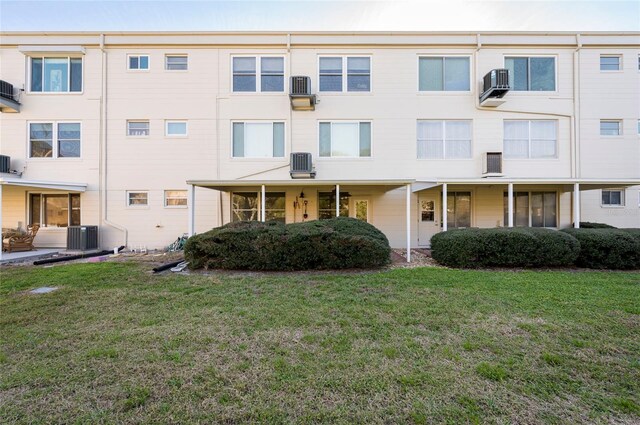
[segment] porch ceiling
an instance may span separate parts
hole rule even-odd
[[[346,186],[370,186],[383,187],[389,190],[405,186],[416,181],[412,179],[376,180],[329,180],[307,179],[292,179],[288,180],[188,180],[187,184],[195,186],[228,192],[238,188],[258,188],[264,185],[267,187],[312,187],[333,186],[337,185]]]
[[[59,182],[51,181],[29,180],[13,177],[0,177],[0,185],[9,186],[15,186],[31,188],[54,190],[58,190],[70,192],[85,192],[87,187],[87,183],[79,183]]]

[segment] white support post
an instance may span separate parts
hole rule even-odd
[[[195,234],[195,186],[189,184],[188,189],[188,236],[190,237]]]
[[[509,183],[508,186],[508,226],[509,228],[514,227],[514,205],[513,188],[513,183]]]
[[[447,183],[443,183],[442,188],[442,229],[443,231],[447,231],[448,227],[447,206]]]
[[[339,217],[340,215],[340,185],[338,184],[336,184],[336,200],[335,198],[336,204],[336,217]]]
[[[411,229],[410,231],[411,213],[410,207],[411,201],[411,185],[407,183],[406,188],[406,241],[407,249],[406,258],[407,262],[411,262]]]
[[[580,194],[579,183],[574,183],[574,191],[573,198],[574,206],[573,204],[574,220],[574,228],[579,228],[580,226]]]
[[[266,189],[265,185],[261,185],[261,221],[264,222],[266,221]]]
[[[0,184],[0,260],[2,260],[2,245],[1,247],[2,241],[1,233],[2,225],[2,203],[3,205],[2,198],[2,192],[3,186],[4,185]]]

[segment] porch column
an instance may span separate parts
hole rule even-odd
[[[579,228],[580,226],[580,194],[579,183],[574,183],[573,205],[573,209],[574,217],[573,216],[574,224],[574,228]]]
[[[1,234],[2,224],[2,192],[3,186],[4,185],[0,184],[0,260],[2,260],[2,238]]]
[[[514,210],[513,187],[513,183],[509,183],[508,186],[508,227],[511,227],[510,228],[514,226]]]
[[[447,206],[447,183],[443,183],[442,186],[442,227],[443,231],[447,231],[448,227]]]
[[[188,189],[188,236],[190,237],[195,234],[195,186],[189,184]]]
[[[336,184],[336,200],[335,198],[336,204],[336,217],[339,217],[340,215],[340,185],[338,184]]]
[[[266,189],[265,185],[261,185],[261,221],[264,222],[266,221]]]
[[[411,213],[410,207],[411,193],[411,185],[407,183],[406,188],[406,241],[407,251],[406,256],[407,262],[411,262],[411,233],[410,229]]]

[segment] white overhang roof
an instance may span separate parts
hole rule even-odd
[[[72,192],[85,192],[87,187],[87,183],[80,183],[60,182],[50,181],[30,180],[14,177],[6,177],[0,176],[0,185],[27,187],[42,189],[57,190]]]

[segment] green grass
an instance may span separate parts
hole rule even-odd
[[[128,263],[60,265],[52,268],[12,267],[0,268],[0,423],[245,423],[625,423],[640,423],[640,272],[500,272],[417,268],[358,274],[228,275],[152,276],[147,265]],[[46,295],[28,295],[24,291],[44,285],[61,287]]]

